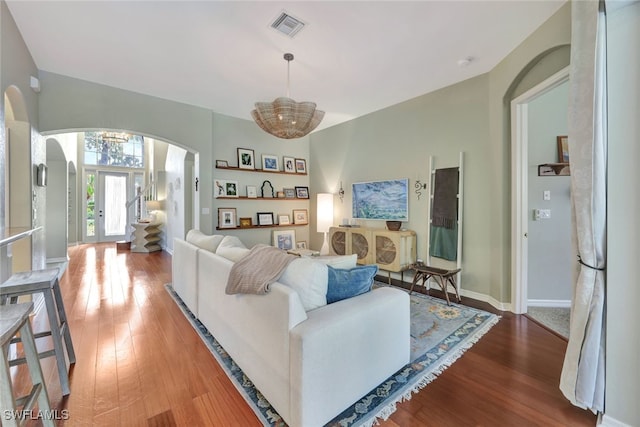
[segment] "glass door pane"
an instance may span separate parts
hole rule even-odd
[[[128,222],[126,205],[128,193],[128,180],[129,174],[125,173],[105,172],[99,172],[99,176],[98,209],[97,213],[98,241],[101,242],[124,240],[126,236]]]

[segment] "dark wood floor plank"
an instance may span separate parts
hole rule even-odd
[[[171,279],[171,256],[163,252],[148,254],[116,251],[115,244],[78,245],[69,249],[70,263],[60,283],[78,361],[71,371],[71,396],[62,398],[54,358],[41,360],[53,408],[68,411],[69,419],[58,423],[63,426],[119,425],[124,426],[259,426],[260,422],[164,288]],[[501,312],[486,303],[464,298],[465,304],[503,315],[500,322],[448,369],[408,401],[398,404],[396,413],[379,425],[388,427],[489,426],[593,426],[597,420],[593,414],[570,405],[557,389],[566,342],[525,317]],[[12,374],[20,386],[27,387],[25,373],[14,367]],[[39,313],[34,322],[46,323],[46,316]],[[432,296],[442,295],[432,290]]]

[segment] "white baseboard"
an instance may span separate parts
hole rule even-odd
[[[550,307],[567,308],[571,308],[571,300],[546,300],[530,299],[526,302],[528,306],[537,307]]]
[[[503,303],[488,295],[467,290],[461,288],[460,292],[462,297],[468,297],[477,300],[489,303],[491,305],[495,308],[501,311],[511,311],[511,303]]]
[[[623,422],[617,420],[605,414],[603,414],[599,419],[597,425],[601,427],[632,427],[632,426]]]

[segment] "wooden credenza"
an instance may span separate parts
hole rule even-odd
[[[416,260],[416,233],[410,230],[396,231],[375,228],[355,227],[330,227],[329,238],[330,254],[335,255],[343,255],[356,254],[359,264],[377,264],[379,269],[391,272],[401,272],[408,269]]]
[[[162,248],[160,244],[161,236],[160,223],[132,223],[133,230],[131,236],[131,244],[130,248],[131,252],[142,252],[147,253],[161,250]]]

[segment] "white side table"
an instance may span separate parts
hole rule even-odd
[[[161,239],[160,235],[161,233],[160,227],[162,223],[132,223],[133,231],[131,235],[131,244],[130,248],[131,252],[140,252],[147,253],[161,250],[162,248],[159,243]]]

